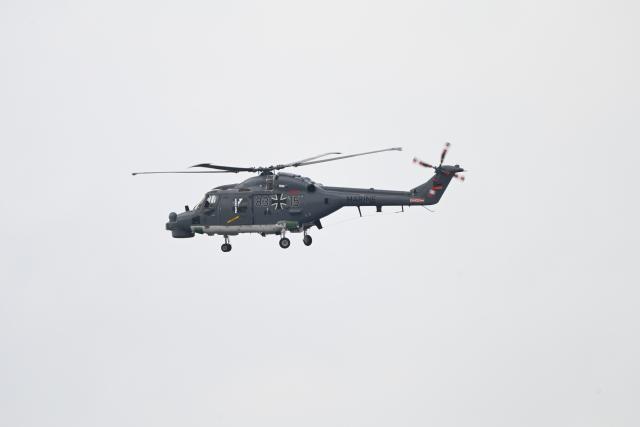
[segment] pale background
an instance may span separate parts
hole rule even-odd
[[[0,6],[0,122],[2,207],[0,237],[0,426],[635,426],[640,425],[640,296],[637,167],[639,148],[640,5],[632,1],[335,1],[309,2],[1,1]],[[221,238],[172,239],[164,227],[168,212],[196,202],[208,188],[251,176],[220,175],[130,176],[131,170],[180,169],[200,161],[249,166],[291,161],[327,151],[356,152],[403,145],[404,151],[292,170],[329,185],[408,189],[428,179],[429,171],[410,164],[414,154],[434,162],[445,140],[454,143],[448,159],[470,170],[466,183],[453,182],[434,214],[420,208],[357,219],[353,208],[328,218],[309,249],[295,235],[290,250],[279,249],[276,238],[237,237],[231,254],[220,253]]]

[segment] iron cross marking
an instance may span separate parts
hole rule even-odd
[[[271,201],[272,201],[271,205],[273,206],[275,210],[279,210],[285,209],[283,208],[287,206],[287,197],[283,194],[281,193],[271,197]]]

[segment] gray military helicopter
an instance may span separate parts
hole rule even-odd
[[[382,206],[393,206],[430,205],[437,204],[453,178],[464,179],[459,173],[465,171],[458,165],[442,165],[451,144],[446,143],[441,155],[439,165],[435,166],[414,158],[414,163],[434,170],[435,174],[426,182],[408,191],[399,191],[325,186],[299,175],[279,171],[286,168],[297,167],[390,151],[402,151],[398,147],[321,159],[342,154],[335,152],[326,153],[290,163],[264,167],[240,167],[215,165],[208,163],[196,164],[192,168],[205,168],[214,170],[135,172],[131,175],[178,173],[234,173],[247,172],[260,174],[240,183],[219,186],[207,192],[199,203],[191,210],[187,204],[183,213],[170,212],[166,227],[174,238],[192,238],[195,234],[224,235],[224,242],[221,247],[223,252],[229,252],[232,248],[228,237],[244,233],[272,234],[280,236],[279,245],[286,250],[291,244],[285,233],[303,233],[303,244],[310,246],[313,238],[307,232],[313,225],[322,230],[321,219],[346,206],[356,206],[361,215],[361,206],[375,206],[378,213],[382,211]]]

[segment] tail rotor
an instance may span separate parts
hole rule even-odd
[[[414,157],[413,162],[423,167],[434,169],[436,173],[442,173],[448,175],[452,175],[457,179],[461,181],[465,181],[465,176],[459,174],[459,172],[465,171],[457,165],[453,166],[449,166],[443,165],[444,161],[449,150],[451,145],[449,142],[446,142],[440,156],[440,162],[438,166],[433,166],[433,165],[423,161],[418,158]]]

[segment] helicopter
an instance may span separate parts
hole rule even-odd
[[[239,183],[218,186],[207,192],[191,210],[187,204],[183,213],[171,212],[165,227],[174,238],[191,238],[198,234],[213,236],[220,235],[225,238],[221,248],[222,252],[229,252],[232,248],[229,237],[244,233],[280,236],[279,245],[282,249],[290,248],[291,242],[286,233],[303,233],[303,242],[307,247],[313,243],[308,231],[312,227],[323,229],[321,219],[344,207],[356,207],[362,217],[361,206],[375,206],[377,212],[382,212],[382,206],[395,206],[400,207],[416,205],[432,205],[438,203],[453,178],[465,180],[460,173],[465,171],[458,165],[442,165],[451,144],[447,142],[442,151],[439,164],[435,166],[416,158],[412,159],[415,164],[434,170],[434,175],[427,181],[408,191],[387,190],[325,186],[303,176],[280,171],[286,168],[298,167],[391,151],[403,151],[398,147],[347,155],[337,152],[329,152],[289,163],[262,167],[241,167],[216,165],[209,163],[196,164],[191,168],[200,168],[208,170],[132,172],[132,175],[155,174],[238,173],[245,172],[258,174]]]

